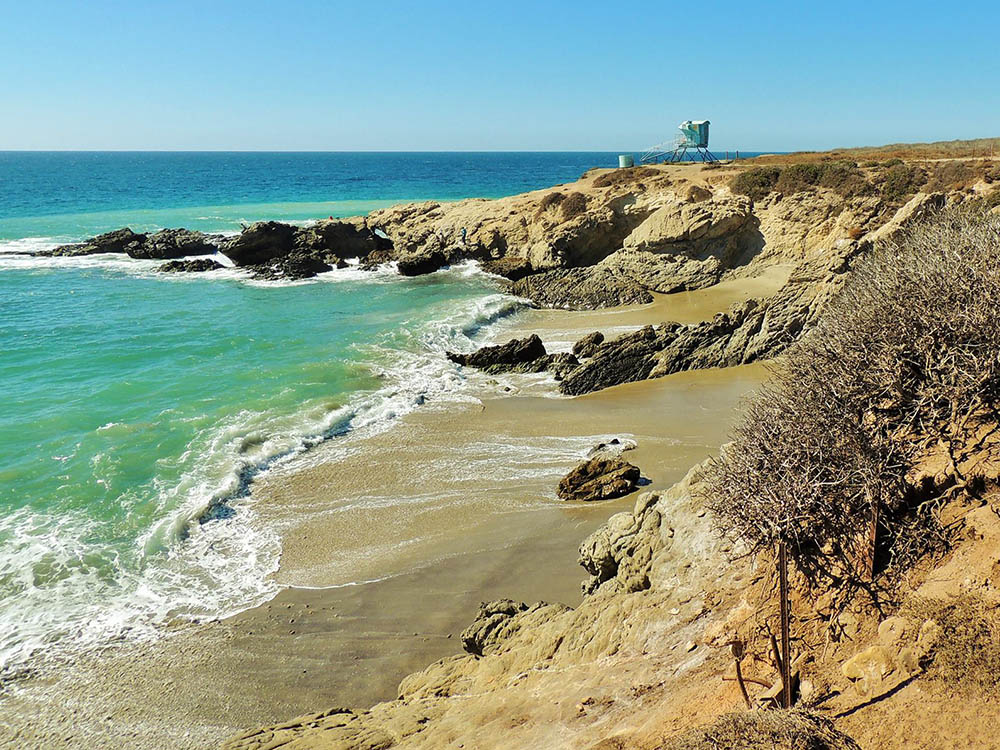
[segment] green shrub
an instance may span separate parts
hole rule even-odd
[[[886,200],[893,202],[898,202],[918,192],[923,185],[926,178],[923,171],[918,167],[900,162],[893,165],[886,170],[880,190],[882,197]]]
[[[628,168],[619,168],[608,172],[597,177],[593,183],[593,187],[607,187],[637,182],[642,179],[646,179],[661,176],[665,176],[663,172],[652,167],[640,166]]]
[[[793,194],[811,188],[818,183],[823,174],[823,165],[816,163],[791,164],[782,168],[774,189],[785,194]]]
[[[782,170],[777,167],[767,166],[763,167],[755,167],[742,171],[733,177],[729,183],[731,190],[735,193],[745,195],[756,201],[761,200],[769,194],[774,189]]]
[[[938,214],[908,232],[898,243],[878,250],[859,264],[845,288],[829,303],[817,325],[792,348],[771,382],[750,401],[726,451],[704,471],[706,504],[717,514],[723,531],[756,552],[783,540],[799,568],[809,576],[849,588],[869,585],[862,561],[871,554],[871,523],[877,522],[877,572],[903,572],[919,555],[944,541],[945,535],[931,503],[921,503],[928,489],[910,487],[906,477],[927,446],[957,436],[971,412],[1000,406],[1000,327],[994,322],[1000,305],[1000,266],[996,262],[1000,217],[965,211]]]
[[[830,189],[847,198],[871,193],[873,189],[863,172],[859,169],[856,163],[848,161],[835,161],[824,164],[823,173],[819,180],[819,186]]]

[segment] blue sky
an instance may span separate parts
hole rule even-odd
[[[681,119],[710,118],[714,149],[789,150],[1000,135],[999,3],[883,2],[596,2],[395,2],[174,0],[170,2],[0,0],[0,149],[515,150],[637,150],[670,137]]]

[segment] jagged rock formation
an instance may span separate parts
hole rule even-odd
[[[510,372],[524,373],[541,372],[549,369],[560,373],[578,364],[578,360],[572,355],[564,353],[548,354],[540,338],[534,334],[523,339],[514,339],[502,345],[483,347],[474,352],[467,354],[447,352],[448,359],[460,365],[478,368],[489,374],[498,374]]]
[[[149,235],[135,232],[126,227],[96,236],[82,243],[57,247],[48,254],[55,256],[77,256],[107,253],[124,253],[134,258],[168,260],[197,255],[213,254],[219,249],[207,235],[200,232],[183,229],[165,229]]]

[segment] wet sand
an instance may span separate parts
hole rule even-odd
[[[478,602],[500,597],[578,603],[584,571],[575,563],[578,543],[614,513],[631,508],[635,495],[602,503],[562,503],[555,498],[555,483],[600,439],[629,436],[639,443],[626,457],[641,468],[650,488],[667,487],[724,442],[742,397],[762,382],[767,368],[759,365],[674,375],[571,399],[525,394],[418,410],[384,433],[349,443],[349,451],[334,441],[254,484],[257,511],[282,531],[283,555],[278,581],[288,587],[270,603],[220,622],[180,627],[170,637],[149,645],[127,644],[87,658],[51,677],[29,679],[0,699],[0,744],[12,747],[80,747],[205,748],[245,729],[334,706],[362,707],[392,697],[402,676],[461,649],[459,632],[472,621]],[[710,294],[697,293],[661,299],[648,306],[581,314],[531,312],[510,329],[538,330],[546,341],[591,330],[656,322],[683,303],[693,310],[719,306]],[[747,293],[733,287],[722,296]]]

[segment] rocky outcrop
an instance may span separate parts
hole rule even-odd
[[[532,274],[534,270],[530,262],[524,258],[514,257],[506,257],[498,259],[485,261],[481,264],[481,269],[488,273],[504,277],[511,281],[516,281]]]
[[[77,256],[108,253],[129,253],[130,249],[134,253],[146,243],[146,235],[137,233],[126,227],[96,236],[82,243],[60,246],[50,252],[55,256]]]
[[[449,360],[461,365],[485,369],[497,367],[509,369],[521,365],[535,361],[546,356],[546,350],[540,338],[536,335],[532,335],[523,339],[514,339],[502,345],[483,347],[470,354],[464,354],[448,352],[447,356]]]
[[[609,499],[623,496],[633,491],[636,487],[640,478],[640,470],[635,466],[617,457],[610,457],[599,455],[577,466],[559,482],[557,493],[560,499],[568,501],[592,501]]]
[[[254,222],[240,233],[241,234],[228,240],[221,248],[222,252],[238,266],[253,266],[260,265],[290,254],[295,246],[296,228],[290,225],[273,221]]]
[[[168,260],[192,256],[213,254],[218,251],[218,247],[203,233],[180,228],[181,229],[165,229],[146,236],[144,243],[131,243],[126,251],[130,256],[135,258]]]
[[[869,234],[856,239],[842,238],[824,252],[800,261],[783,287],[769,299],[743,302],[703,323],[685,325],[670,323],[647,327],[600,344],[585,363],[565,374],[559,387],[564,394],[577,395],[628,382],[659,377],[686,370],[741,365],[778,355],[815,323],[825,305],[842,287],[855,263],[878,243],[889,241],[918,218],[944,204],[944,194],[917,195],[890,219]]]
[[[364,220],[324,220],[303,228],[296,229],[293,246],[298,250],[321,257],[328,255],[343,259],[354,258],[365,258],[376,251],[391,251],[393,247],[391,241],[380,236],[369,228]]]
[[[467,354],[448,352],[447,357],[452,361],[460,365],[478,368],[489,374],[542,372],[548,370],[553,371],[558,379],[580,362],[572,355],[565,353],[548,354],[540,338],[536,334],[522,339],[514,339],[502,345],[483,347],[474,352]]]
[[[404,276],[415,276],[428,274],[438,270],[448,264],[448,262],[444,254],[438,250],[433,252],[422,254],[411,254],[401,257],[397,262],[397,269],[400,274]]]
[[[463,648],[469,653],[478,656],[484,656],[499,652],[502,648],[504,643],[521,630],[529,630],[536,625],[543,623],[556,615],[569,610],[565,605],[538,602],[530,606],[522,602],[518,603],[508,599],[503,599],[481,604],[473,622],[461,634]]]
[[[630,592],[648,589],[650,585],[649,574],[653,556],[662,548],[661,529],[662,518],[657,506],[660,500],[660,493],[647,492],[640,495],[632,512],[619,513],[611,517],[607,523],[584,540],[579,549],[579,564],[592,576],[582,584],[584,594],[591,594],[608,581],[614,581],[613,591]]]
[[[216,253],[218,248],[208,236],[200,232],[183,229],[164,229],[152,234],[137,233],[126,227],[96,236],[82,243],[57,247],[50,254],[56,256],[76,256],[106,253],[124,253],[134,258],[170,260],[197,255],[204,255]]]
[[[582,358],[588,358],[594,356],[605,339],[604,334],[599,331],[595,331],[585,336],[576,342],[572,349],[573,354]]]
[[[526,298],[543,307],[570,309],[596,309],[631,304],[645,304],[653,301],[653,297],[646,288],[629,277],[622,276],[602,267],[556,270],[528,276],[513,283],[510,288],[510,293]]]
[[[174,273],[181,272],[186,273],[203,272],[225,268],[222,264],[212,259],[202,258],[188,260],[172,260],[158,267],[158,271],[169,273]]]

